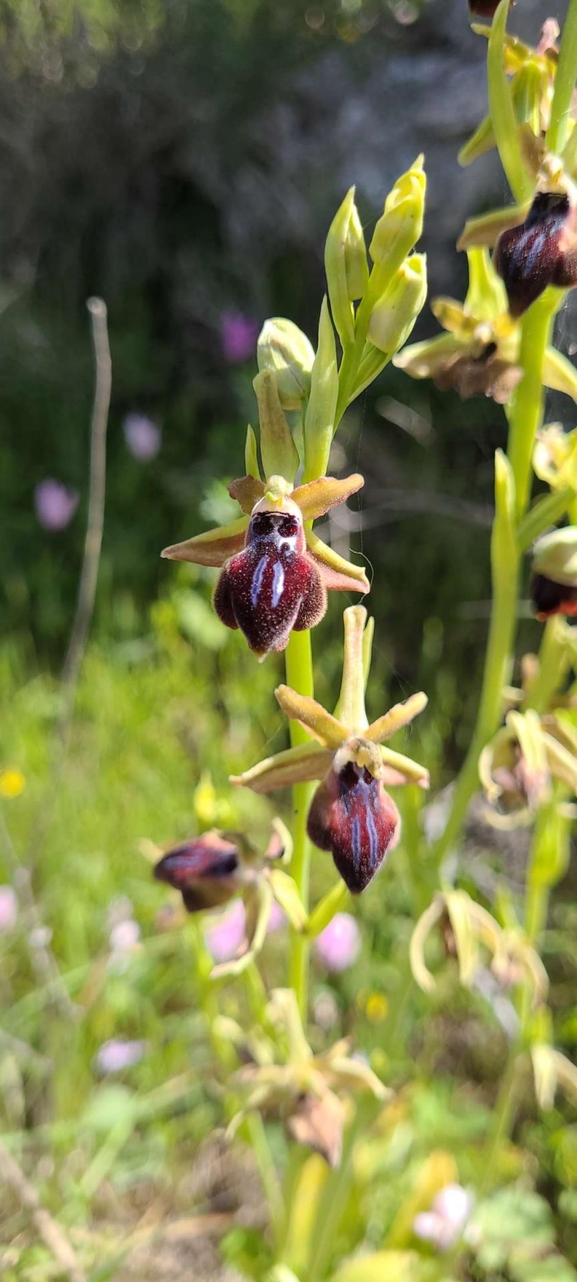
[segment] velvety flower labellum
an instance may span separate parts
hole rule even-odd
[[[307,553],[302,516],[296,505],[287,500],[283,510],[256,510],[249,523],[244,550],[231,558],[224,566],[214,595],[214,607],[221,621],[229,627],[242,630],[251,649],[261,657],[271,650],[280,651],[286,647],[292,630],[303,630],[316,626],[326,610],[326,593],[319,570]]]
[[[380,779],[374,776],[366,766],[349,759],[339,766],[337,753],[334,764],[314,795],[307,821],[307,829],[310,839],[321,849],[331,851],[337,869],[352,894],[359,894],[366,888],[381,866],[389,850],[394,848],[399,836],[400,818],[396,805],[386,792]]]
[[[531,597],[538,619],[544,620],[553,615],[560,614],[570,617],[577,617],[577,587],[558,583],[542,574],[534,574],[531,581]]]
[[[154,875],[156,879],[167,883],[181,892],[186,909],[192,913],[215,907],[229,901],[241,888],[242,880],[238,850],[235,845],[213,832],[207,832],[197,839],[184,843],[167,853],[154,868]]]
[[[568,196],[561,193],[537,193],[524,223],[501,233],[496,245],[493,264],[506,285],[511,316],[518,317],[533,303],[548,286],[567,288],[577,285],[577,207],[572,205]]]
[[[488,18],[492,18],[498,8],[499,0],[469,0],[469,8],[471,13],[476,16]]]

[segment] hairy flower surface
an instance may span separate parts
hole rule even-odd
[[[186,910],[192,913],[216,907],[227,902],[240,892],[248,881],[253,881],[255,874],[250,862],[244,867],[240,845],[214,830],[204,834],[169,851],[156,866],[154,872],[155,879],[165,882],[181,892]]]
[[[212,830],[169,851],[154,868],[154,877],[180,891],[187,911],[193,914],[221,907],[238,897],[243,896],[229,918],[225,916],[206,928],[207,947],[218,964],[212,972],[214,977],[239,973],[246,968],[262,948],[271,920],[273,908],[278,905],[295,929],[302,930],[306,921],[306,915],[292,879],[283,870],[282,865],[290,861],[292,846],[290,835],[282,822],[276,818],[272,823],[270,840],[264,853],[256,849],[244,834]]]
[[[262,659],[268,652],[286,649],[291,631],[312,628],[326,611],[326,589],[368,592],[369,586],[364,569],[353,565],[336,554],[313,533],[308,524],[345,500],[363,485],[363,478],[356,474],[341,481],[325,477],[293,489],[281,476],[274,476],[266,483],[250,475],[235,481],[229,486],[229,492],[239,503],[245,515],[238,521],[163,550],[162,557],[222,567],[214,598],[215,611],[226,627],[242,629],[251,649]]]
[[[501,233],[496,245],[493,262],[506,287],[511,315],[518,318],[549,285],[565,288],[577,286],[577,202],[575,193],[545,191],[537,193],[524,222]]]
[[[426,768],[385,746],[384,741],[410,722],[427,705],[424,693],[415,694],[369,725],[364,704],[365,665],[370,639],[369,628],[363,647],[367,617],[365,608],[357,605],[344,611],[345,638],[343,676],[337,715],[333,716],[313,699],[302,696],[283,684],[276,691],[277,700],[288,717],[299,722],[315,740],[267,759],[232,781],[264,793],[289,784],[318,779],[322,781],[314,796],[308,818],[308,835],[320,848],[331,852],[339,873],[352,893],[360,893],[368,885],[399,838],[400,818],[396,807],[384,786],[411,782],[427,788],[430,780]]]

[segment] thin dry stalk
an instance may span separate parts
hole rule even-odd
[[[0,1180],[11,1189],[23,1209],[27,1214],[48,1249],[71,1282],[86,1282],[86,1276],[71,1245],[60,1227],[50,1214],[42,1205],[36,1191],[14,1159],[8,1152],[0,1140]]]

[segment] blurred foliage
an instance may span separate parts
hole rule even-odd
[[[85,299],[98,293],[108,301],[114,375],[109,444],[107,515],[98,614],[101,630],[138,633],[147,604],[172,572],[157,559],[160,548],[206,526],[203,508],[215,474],[226,479],[241,472],[245,423],[254,414],[253,361],[233,365],[223,360],[222,315],[233,309],[260,323],[267,314],[289,314],[313,336],[323,289],[322,240],[337,195],[330,154],[325,156],[314,188],[305,191],[291,148],[295,133],[306,147],[307,119],[283,121],[286,112],[322,110],[304,94],[289,108],[294,87],[332,52],[345,50],[352,85],[402,41],[417,40],[417,6],[328,2],[317,11],[304,1],[241,3],[173,0],[156,23],[154,6],[98,5],[4,6],[6,76],[0,94],[6,129],[1,137],[0,318],[0,597],[4,626],[32,638],[41,655],[58,664],[74,600],[83,539],[84,504],[65,532],[48,534],[37,526],[33,505],[34,485],[52,475],[85,497],[87,487],[88,431],[93,373]],[[493,449],[504,440],[502,411],[474,402],[463,429],[461,405],[389,371],[351,420],[347,461],[341,450],[334,467],[361,464],[371,479],[361,504],[369,514],[366,532],[350,538],[375,569],[374,613],[386,624],[391,664],[405,679],[418,665],[423,617],[436,612],[446,632],[449,662],[459,652],[475,665],[485,631],[484,602],[488,596],[488,527]],[[138,462],[128,451],[120,428],[127,412],[145,412],[163,428],[162,451],[153,463]],[[85,81],[64,60],[60,74],[52,79],[33,62],[49,39],[90,62]],[[456,613],[463,601],[481,602],[464,624]],[[406,555],[411,554],[411,592],[406,592]],[[94,23],[107,37],[90,44]],[[11,52],[18,37],[23,45],[20,63]],[[138,48],[131,36],[140,11]],[[379,212],[364,206],[367,223]]]
[[[226,1205],[231,1224],[218,1221],[226,1258],[248,1276],[262,1278],[267,1259],[257,1183],[244,1148],[238,1165],[219,1137],[230,1113],[230,1091],[218,1041],[227,1019],[249,1022],[257,997],[249,979],[216,989],[207,984],[208,959],[197,919],[185,919],[173,892],[153,881],[150,866],[160,848],[214,823],[245,826],[260,839],[267,830],[271,803],[227,785],[228,772],[283,746],[286,731],[270,699],[271,661],[255,666],[240,636],[212,627],[207,582],[185,566],[168,596],[158,600],[138,641],[131,635],[92,643],[86,660],[67,762],[62,772],[54,760],[60,688],[11,642],[0,650],[1,764],[22,771],[26,786],[0,803],[14,847],[30,866],[43,929],[58,966],[60,981],[41,982],[32,963],[40,941],[24,910],[13,930],[0,931],[0,1119],[5,1141],[35,1178],[42,1200],[60,1217],[91,1278],[143,1276],[125,1261],[137,1247],[139,1218],[153,1205],[157,1221],[219,1214]],[[362,954],[352,969],[332,976],[315,962],[310,1043],[320,1051],[329,1036],[350,1035],[378,1073],[400,1089],[392,1104],[358,1115],[353,1182],[339,1231],[325,1245],[327,1267],[358,1248],[375,1254],[374,1277],[439,1279],[439,1263],[412,1233],[413,1218],[450,1179],[477,1184],[484,1167],[494,1097],[507,1049],[496,1006],[460,986],[456,965],[438,945],[436,993],[425,998],[407,978],[407,950],[413,923],[410,898],[411,794],[405,801],[404,841],[357,907],[362,919]],[[488,1192],[476,1209],[462,1279],[575,1282],[569,1261],[577,1250],[575,1127],[562,1101],[539,1122],[528,1074],[520,1124],[494,1175],[507,1188]],[[545,944],[559,1044],[571,1047],[576,1029],[574,911],[564,890]],[[2,1215],[4,1277],[42,1282],[52,1275],[49,1257],[25,1230],[21,1210],[9,1197]],[[293,1256],[296,1264],[306,1249],[306,1206],[314,1189],[332,1204],[338,1176],[317,1157],[306,1157],[295,1195]],[[443,749],[439,731],[454,696],[434,664],[429,673],[432,704],[416,752],[434,764]],[[460,879],[508,876],[506,857],[478,840],[473,865],[466,847]],[[98,1064],[103,1045],[118,1039],[138,1039],[144,1051],[135,1066],[104,1073]],[[282,929],[268,939],[263,960],[267,986],[282,982],[287,936]],[[327,624],[321,685],[334,689],[340,656]],[[330,859],[317,853],[313,869],[314,896],[324,893],[334,876]],[[137,923],[140,936],[123,951],[113,944],[113,924],[124,918]],[[0,883],[19,883],[4,837],[0,842]],[[255,1199],[256,1228],[243,1228],[234,1212]],[[343,1282],[373,1277],[353,1262],[341,1264]],[[281,1164],[286,1146],[281,1130],[271,1122],[271,1141]],[[60,1008],[61,984],[73,1002],[72,1011]]]

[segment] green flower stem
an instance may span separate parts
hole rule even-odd
[[[545,390],[542,384],[543,354],[550,341],[555,312],[559,304],[559,297],[547,292],[526,311],[522,326],[519,363],[525,372],[515,394],[509,417],[509,429],[508,452],[514,475],[516,488],[517,519],[521,520],[524,516],[530,499],[532,476],[532,457],[536,434],[543,421]]]
[[[544,628],[539,654],[540,670],[523,705],[523,710],[533,709],[540,713],[546,711],[553,695],[561,683],[569,667],[570,659],[568,648],[564,633],[564,625],[559,616],[555,616],[547,621]]]
[[[546,140],[549,150],[555,154],[559,154],[563,151],[567,139],[569,118],[577,73],[577,0],[571,0],[564,25],[560,54],[556,73],[554,95],[551,110],[551,118]]]
[[[263,1120],[261,1114],[255,1111],[247,1116],[245,1124],[252,1148],[256,1158],[263,1187],[265,1193],[275,1240],[279,1240],[284,1233],[286,1216],[283,1195],[275,1165],[271,1153]]]
[[[502,692],[509,679],[518,610],[520,555],[516,541],[515,549],[509,548],[508,564],[504,563],[502,536],[499,531],[500,519],[497,510],[492,533],[492,559],[493,599],[489,635],[477,722],[466,758],[455,786],[451,809],[445,830],[434,847],[434,867],[439,868],[445,855],[459,836],[471,799],[478,785],[478,759],[482,750],[498,728],[502,706]],[[549,342],[554,316],[550,298],[539,299],[527,312],[523,322],[520,361],[524,374],[510,409],[509,420],[508,451],[515,487],[516,521],[523,521],[530,497],[532,453],[536,434],[543,422],[544,398],[542,371],[545,351]]]
[[[339,372],[339,391],[335,416],[335,432],[347,407],[357,371],[361,361],[374,303],[370,286],[364,299],[360,305],[356,319],[355,339],[353,343],[344,345],[343,356]]]
[[[509,1134],[517,1112],[522,1059],[526,1049],[526,1032],[532,1009],[530,988],[527,984],[522,991],[519,1007],[519,1031],[510,1048],[507,1065],[500,1089],[481,1188],[482,1192],[486,1190],[492,1178],[495,1161],[504,1138]],[[551,884],[544,880],[540,872],[543,864],[543,844],[547,851],[550,820],[550,807],[548,803],[539,812],[534,829],[528,866],[525,902],[525,930],[529,943],[537,946],[546,922]],[[569,661],[559,619],[550,619],[545,628],[539,653],[540,671],[524,707],[531,707],[540,713],[548,706],[551,696],[561,681]]]
[[[368,1124],[375,1109],[374,1101],[361,1100],[356,1105],[355,1114],[345,1134],[341,1159],[338,1167],[331,1171],[322,1191],[317,1209],[315,1231],[311,1238],[313,1247],[306,1277],[307,1282],[322,1282],[326,1275],[334,1249],[336,1233],[349,1196],[352,1173],[352,1160],[356,1141]]]
[[[510,1132],[517,1112],[520,1059],[520,1048],[519,1039],[516,1039],[511,1049],[493,1115],[493,1122],[488,1139],[488,1143],[483,1153],[483,1160],[480,1177],[479,1193],[481,1197],[488,1191],[492,1184],[495,1171],[495,1165],[503,1142]]]
[[[295,784],[293,791],[293,806],[294,816],[293,839],[294,845],[291,872],[304,907],[308,912],[311,845],[307,835],[306,824],[313,788],[309,783]],[[286,683],[300,694],[311,697],[315,694],[310,631],[292,632],[286,652]],[[302,1019],[306,1021],[308,1001],[308,969],[310,940],[301,933],[291,931],[289,982],[295,992]],[[298,746],[309,741],[306,731],[296,722],[291,720],[290,725],[291,746]]]
[[[348,888],[343,881],[339,880],[319,902],[310,916],[304,934],[311,940],[318,936],[330,923],[338,912],[342,910],[349,896]]]

